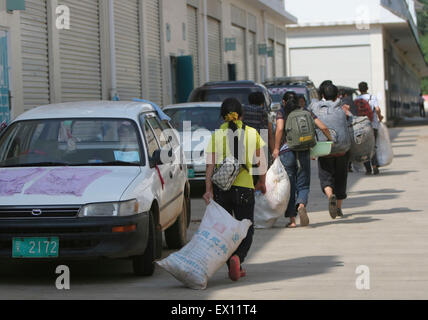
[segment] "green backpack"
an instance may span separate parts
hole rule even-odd
[[[288,146],[291,150],[296,151],[304,151],[309,150],[316,145],[316,140],[315,123],[309,111],[301,110],[296,110],[290,113],[287,119],[285,128],[285,132]]]

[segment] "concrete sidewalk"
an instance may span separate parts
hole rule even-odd
[[[309,227],[293,229],[283,229],[286,222],[284,218],[280,219],[273,229],[256,231],[253,247],[245,264],[248,276],[236,283],[230,282],[226,276],[226,268],[217,273],[211,281],[207,290],[202,294],[190,296],[207,299],[428,299],[428,293],[428,140],[428,127],[424,121],[418,121],[415,126],[390,129],[395,157],[392,165],[382,169],[379,176],[366,176],[362,173],[351,173],[349,177],[349,198],[344,203],[344,212],[345,218],[333,220],[329,217],[327,201],[320,189],[316,162],[313,163],[312,178],[309,212],[311,222]],[[358,290],[356,284],[358,266],[367,266],[370,273],[370,290]]]
[[[316,161],[313,162],[312,182],[309,208],[310,226],[305,228],[285,229],[286,220],[282,217],[272,229],[256,230],[253,246],[245,263],[248,276],[235,283],[228,279],[226,265],[215,274],[204,291],[195,291],[187,288],[158,266],[153,277],[141,278],[133,276],[130,261],[105,261],[74,263],[69,265],[71,272],[71,290],[61,292],[55,288],[55,268],[59,262],[42,263],[10,262],[0,264],[0,299],[127,299],[200,300],[217,299],[257,300],[270,299],[276,300],[291,299],[428,299],[428,165],[428,122],[420,120],[410,126],[390,129],[390,134],[393,139],[395,158],[392,165],[382,169],[380,175],[368,177],[361,173],[351,173],[349,179],[349,199],[344,202],[345,219],[332,220],[329,215],[327,201],[320,189]],[[192,220],[190,237],[197,229],[205,209],[204,201],[195,197],[192,201]],[[356,271],[359,266],[369,267],[370,290],[359,290],[356,285],[357,275]]]

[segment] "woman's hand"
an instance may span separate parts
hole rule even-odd
[[[211,187],[211,190],[207,190],[205,194],[204,193],[203,198],[205,201],[206,205],[210,205],[209,204],[213,198],[213,192]]]
[[[280,153],[279,149],[274,149],[273,154],[272,155],[274,159],[277,159],[279,155],[279,151]]]
[[[259,179],[259,180],[256,185],[255,188],[256,191],[260,191],[263,193],[261,194],[266,194],[266,190],[265,179]]]

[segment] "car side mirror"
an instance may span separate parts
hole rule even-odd
[[[175,155],[172,148],[168,146],[166,146],[162,148],[155,151],[150,159],[150,166],[153,167],[169,163],[173,163],[175,160]]]
[[[150,158],[150,167],[152,167],[152,168],[163,164],[161,158],[161,149],[157,149],[159,150],[155,150],[153,154]]]
[[[281,104],[279,103],[273,103],[271,106],[271,110],[275,112],[280,111],[281,109]]]

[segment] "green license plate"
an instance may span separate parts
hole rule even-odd
[[[188,178],[194,178],[195,177],[195,173],[194,169],[188,169]]]
[[[12,258],[49,258],[58,257],[59,249],[59,237],[38,237],[36,238],[13,238],[12,249]]]

